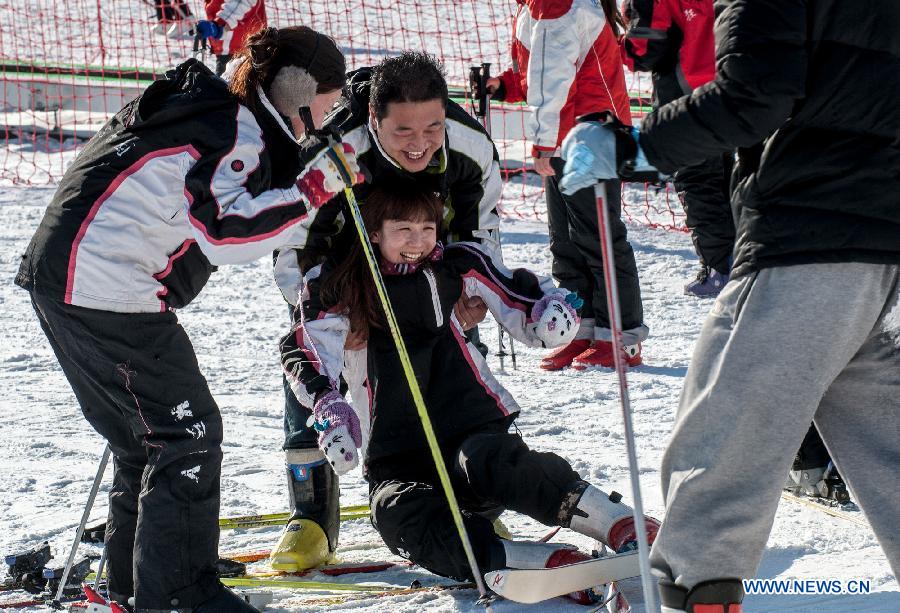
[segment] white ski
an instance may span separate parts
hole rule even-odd
[[[640,575],[639,560],[637,552],[604,557],[547,569],[503,569],[486,573],[485,580],[488,588],[506,599],[521,603],[531,604],[591,587]]]

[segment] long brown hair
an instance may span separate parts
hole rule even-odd
[[[297,66],[307,71],[317,81],[316,94],[325,93],[343,88],[346,82],[346,66],[344,56],[333,39],[306,26],[294,26],[279,29],[272,27],[263,28],[251,36],[238,56],[243,58],[231,79],[228,89],[253,111],[258,111],[260,104],[256,86],[261,86],[266,95],[270,97],[270,88],[278,73],[284,66]]]
[[[600,2],[604,11],[606,18],[609,23],[614,35],[618,37],[623,30],[624,32],[626,25],[625,20],[618,7],[615,0],[601,0]]]
[[[347,315],[354,333],[367,335],[370,327],[384,328],[386,321],[369,267],[366,261],[362,246],[357,240],[348,254],[322,282],[320,293],[323,304],[327,307],[336,306]],[[381,230],[385,220],[432,221],[440,228],[443,212],[443,203],[435,193],[408,184],[403,187],[379,187],[370,192],[360,207],[365,228],[370,237],[373,232]],[[374,244],[376,258],[380,258],[378,246]]]

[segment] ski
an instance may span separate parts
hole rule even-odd
[[[851,502],[841,505],[835,505],[830,503],[828,499],[823,499],[804,496],[799,496],[789,492],[782,492],[782,499],[804,506],[818,510],[834,517],[839,518],[865,528],[870,528],[868,523],[861,514],[857,505]]]
[[[231,587],[255,587],[279,589],[292,589],[326,591],[357,592],[369,592],[388,595],[434,590],[459,589],[468,589],[475,586],[470,583],[433,586],[422,586],[408,587],[371,584],[316,581],[258,577],[242,577],[240,578],[224,578],[220,581],[225,585]]]
[[[285,512],[280,513],[276,513],[257,515],[249,515],[220,518],[219,523],[220,529],[238,529],[284,525],[290,518],[291,513]],[[353,505],[340,508],[340,520],[345,521],[362,518],[367,518],[369,515],[369,505]]]
[[[232,516],[219,519],[219,526],[221,530],[231,530],[278,526],[286,524],[290,518],[291,513],[285,512],[267,514]],[[340,512],[340,522],[369,517],[369,506],[364,504],[341,507]],[[105,521],[86,528],[82,538],[82,542],[95,544],[102,543],[105,535]]]
[[[488,588],[506,599],[521,603],[532,604],[599,585],[640,575],[638,552],[633,552],[604,557],[568,565],[543,569],[503,569],[486,573],[485,578]]]

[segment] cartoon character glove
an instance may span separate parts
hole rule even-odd
[[[547,294],[536,303],[532,309],[532,318],[535,322],[535,334],[542,342],[545,347],[553,347],[567,344],[573,340],[579,328],[580,318],[577,313],[577,309],[583,305],[583,300],[574,292],[569,292],[563,289]]]
[[[322,149],[310,162],[298,177],[297,186],[313,208],[319,208],[345,189],[365,181],[365,175],[362,173],[353,147],[347,143],[334,143]]]
[[[319,432],[318,443],[325,456],[338,475],[343,475],[356,467],[360,463],[357,450],[362,444],[360,422],[355,412],[338,391],[330,390],[322,395],[315,403],[312,415],[306,424]]]

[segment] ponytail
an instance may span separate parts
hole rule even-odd
[[[620,12],[615,0],[601,0],[601,4],[606,17],[606,19],[612,29],[614,35],[618,38],[621,32],[624,32],[626,25],[623,15]]]

